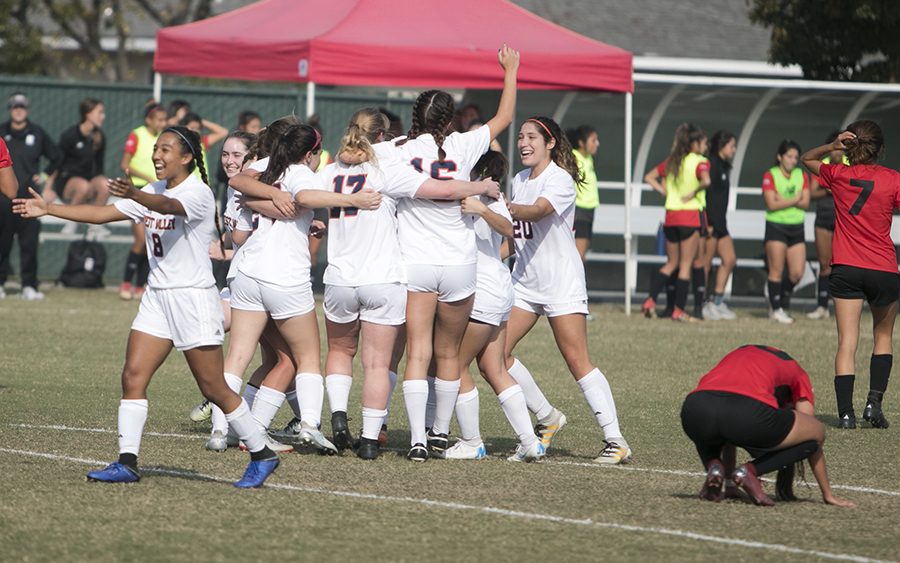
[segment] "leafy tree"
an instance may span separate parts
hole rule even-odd
[[[0,73],[9,74],[43,74],[45,68],[46,54],[42,44],[40,31],[31,26],[27,17],[29,4],[28,0],[0,0],[0,40],[4,44],[0,50]]]
[[[772,30],[769,57],[771,62],[785,65],[796,64],[801,67],[806,78],[824,80],[845,80],[883,82],[896,82],[900,76],[900,35],[897,31],[900,24],[900,3],[896,0],[748,0],[750,21]]]

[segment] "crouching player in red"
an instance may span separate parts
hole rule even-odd
[[[697,386],[684,401],[681,414],[683,430],[694,443],[707,472],[706,480],[700,494],[701,498],[717,501],[722,499],[722,488],[727,474],[735,485],[742,488],[756,505],[770,506],[774,504],[757,477],[778,470],[776,486],[778,499],[794,500],[793,490],[794,464],[807,458],[825,503],[840,506],[855,506],[852,502],[836,498],[831,492],[822,447],[825,437],[825,426],[814,417],[813,392],[808,374],[788,354],[774,347],[758,345],[745,345],[729,353],[708,373],[701,378]],[[741,447],[755,456],[753,460],[736,468],[724,466],[722,452],[734,446]]]
[[[833,242],[832,265],[829,286],[834,301],[838,338],[838,349],[835,360],[835,387],[839,418],[838,427],[848,429],[856,427],[856,417],[853,408],[853,391],[855,376],[855,358],[859,337],[859,326],[864,300],[868,302],[872,313],[874,345],[870,362],[870,387],[862,417],[875,428],[887,428],[889,424],[882,411],[882,402],[892,367],[892,337],[900,288],[895,248],[891,237],[892,213],[900,204],[900,173],[876,164],[885,149],[882,129],[873,121],[861,120],[851,124],[832,143],[815,148],[802,155],[803,164],[814,174],[819,176],[820,184],[831,191],[835,209],[835,228]],[[843,151],[851,165],[824,164],[822,159],[832,151]]]
[[[105,468],[88,472],[88,480],[106,482],[135,482],[140,480],[137,461],[144,425],[148,414],[147,388],[154,373],[163,363],[173,347],[182,351],[203,395],[223,411],[230,424],[251,452],[251,461],[242,479],[234,484],[241,488],[259,487],[279,464],[277,456],[267,447],[264,430],[255,422],[246,403],[227,386],[224,377],[222,346],[224,335],[223,316],[207,251],[215,233],[215,198],[208,184],[198,135],[183,127],[170,127],[162,132],[156,141],[152,155],[157,181],[137,190],[129,179],[109,180],[110,193],[123,199],[111,205],[49,205],[32,189],[32,199],[14,199],[13,212],[33,219],[47,214],[74,221],[96,224],[128,219],[144,223],[150,268],[148,286],[129,334],[125,362],[121,377],[123,393],[118,412],[119,459]],[[198,167],[202,181],[192,173]]]

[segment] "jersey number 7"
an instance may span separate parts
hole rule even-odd
[[[854,216],[859,215],[863,207],[874,189],[874,181],[868,180],[850,179],[850,186],[854,187],[861,188],[861,192],[848,212]]]
[[[350,194],[356,193],[363,189],[366,182],[366,175],[356,175],[346,176],[342,175],[333,177],[333,186],[334,192],[343,194],[345,185],[351,188]],[[336,207],[330,209],[329,217],[332,219],[339,219],[342,214],[346,217],[357,216],[359,209],[354,207]]]

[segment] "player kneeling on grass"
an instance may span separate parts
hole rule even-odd
[[[825,436],[825,426],[814,417],[813,392],[808,374],[788,354],[774,347],[758,345],[745,345],[731,352],[700,380],[697,387],[685,399],[681,413],[682,427],[694,444],[708,473],[699,497],[717,502],[723,498],[722,489],[726,475],[749,495],[751,501],[758,505],[769,506],[775,504],[764,491],[758,476],[778,470],[777,495],[780,500],[795,500],[792,489],[795,463],[807,459],[821,490],[825,503],[840,506],[855,506],[852,502],[836,498],[830,488],[822,446]],[[744,448],[756,458],[734,469],[733,454],[727,468],[723,462],[723,447],[727,450],[734,446]]]
[[[215,235],[216,210],[214,195],[208,186],[198,135],[181,126],[165,129],[157,140],[153,152],[153,161],[157,180],[138,191],[128,178],[109,181],[111,193],[123,199],[112,205],[56,205],[47,203],[32,189],[32,199],[14,200],[14,212],[25,217],[33,218],[50,215],[74,221],[98,224],[127,219],[144,223],[150,264],[149,289],[142,297],[140,308],[130,331],[122,377],[123,396],[118,411],[119,460],[102,469],[87,473],[88,480],[107,482],[137,482],[140,478],[136,463],[148,409],[146,390],[155,371],[165,360],[173,346],[182,351],[203,395],[223,410],[230,424],[251,451],[251,461],[243,477],[234,486],[245,488],[260,486],[279,464],[278,458],[266,445],[264,431],[255,423],[245,402],[227,386],[223,376],[223,317],[208,255],[209,245]],[[199,166],[202,182],[191,173]]]

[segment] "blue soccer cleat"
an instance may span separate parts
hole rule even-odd
[[[234,483],[234,486],[240,488],[257,488],[262,486],[266,480],[276,469],[280,463],[280,459],[274,458],[250,462],[242,478],[238,481]]]
[[[138,482],[141,478],[139,473],[135,470],[119,462],[115,462],[110,464],[102,470],[97,470],[87,473],[87,480],[92,481],[115,483],[127,483]]]

